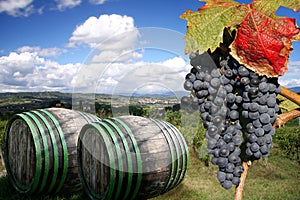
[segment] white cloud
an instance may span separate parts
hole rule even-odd
[[[4,92],[7,91],[41,91],[48,90],[71,91],[72,87],[71,82],[73,77],[77,72],[80,67],[80,63],[72,64],[60,65],[59,63],[49,60],[39,56],[36,52],[24,52],[20,53],[12,52],[7,56],[0,57],[0,91]]]
[[[18,54],[19,53],[31,52],[32,53],[37,53],[37,55],[44,57],[57,57],[63,53],[66,53],[67,50],[59,48],[41,48],[37,46],[24,46],[17,49]]]
[[[280,77],[279,82],[280,84],[288,88],[296,87],[300,87],[300,79],[281,79]]]
[[[33,13],[34,11],[34,7],[32,4],[33,0],[1,0],[0,3],[0,13],[5,12],[9,15],[16,17],[19,16],[27,16]]]
[[[129,62],[142,57],[143,56],[141,53],[134,51],[119,50],[121,51],[114,50],[116,51],[106,50],[108,51],[102,51],[97,55],[93,56],[92,60],[91,62],[95,63],[102,62],[106,63],[117,62]]]
[[[138,31],[134,25],[134,18],[127,16],[123,16],[115,14],[110,15],[102,15],[98,18],[93,16],[89,18],[82,24],[77,27],[74,31],[72,35],[69,40],[69,46],[77,46],[82,44],[87,45],[92,48],[97,48],[102,50],[123,49],[131,48],[138,35]]]
[[[106,0],[89,0],[90,3],[93,4],[99,5],[102,4],[106,2]]]
[[[164,88],[168,88],[173,91],[183,90],[183,85],[185,74],[191,67],[182,57],[176,57],[160,62],[152,62],[152,63],[141,61],[137,62],[125,63],[93,63],[90,65],[83,66],[73,79],[72,83],[75,87],[77,92],[87,92],[112,93],[132,93],[141,88],[141,92],[147,92],[147,88],[152,87],[152,90],[158,90]],[[160,88],[154,87],[153,89],[152,85],[160,85]]]
[[[67,9],[68,8],[72,8],[77,6],[81,4],[81,0],[55,0],[56,3],[57,1],[57,8],[62,11],[63,10]]]
[[[284,86],[289,88],[294,87],[299,87],[300,85],[300,61],[290,61],[288,64],[288,68],[287,72],[283,76],[279,78],[279,83]]]

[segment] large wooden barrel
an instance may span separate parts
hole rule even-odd
[[[180,132],[172,125],[164,121],[135,116],[123,116],[104,120],[86,125],[81,130],[78,143],[78,153],[79,171],[83,186],[87,194],[93,199],[105,199],[109,200],[114,199],[118,200],[123,199],[146,199],[154,197],[164,193],[176,187],[183,179],[186,173],[188,165],[188,148],[186,143]]]
[[[47,194],[64,193],[76,191],[83,188],[78,173],[77,150],[77,143],[80,130],[85,124],[99,120],[97,117],[86,113],[60,108],[51,108],[45,109],[35,110],[15,115],[9,122],[6,128],[5,137],[4,159],[9,179],[14,188],[21,193],[34,194]]]

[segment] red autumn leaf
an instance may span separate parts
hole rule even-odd
[[[260,75],[265,75],[269,77],[277,77],[283,75],[287,69],[288,57],[292,50],[292,40],[300,40],[300,29],[295,25],[295,20],[290,18],[279,18],[275,19],[256,11],[249,6],[249,11],[242,22],[238,30],[236,38],[230,48],[232,56],[247,67],[253,70]]]

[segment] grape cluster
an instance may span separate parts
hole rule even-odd
[[[272,125],[275,121],[279,108],[276,99],[277,93],[281,91],[276,78],[271,79],[258,75],[244,66],[240,64],[230,56],[225,57],[221,54],[217,52],[212,54],[205,53],[200,55],[197,53],[190,54],[190,62],[193,67],[186,76],[184,86],[185,89],[191,92],[190,96],[186,96],[181,99],[182,106],[189,106],[194,109],[200,110],[202,120],[206,129],[205,136],[207,140],[207,151],[211,155],[211,163],[220,167],[217,176],[218,180],[225,189],[229,189],[234,185],[239,185],[240,181],[240,177],[244,170],[241,164],[242,160],[254,160],[268,155],[269,151],[272,146],[272,135],[276,132]],[[246,151],[246,156],[241,159],[241,151],[242,145],[245,145]]]
[[[277,94],[280,93],[281,87],[277,84],[277,79],[267,78],[250,72],[243,78],[249,79],[249,83],[245,84],[245,90],[243,94],[244,98],[243,105],[243,116],[247,121],[245,135],[247,139],[246,147],[246,154],[249,160],[256,160],[262,157],[267,157],[272,146],[272,137],[275,133],[275,129],[273,125],[278,115],[279,107],[277,103],[276,98]]]

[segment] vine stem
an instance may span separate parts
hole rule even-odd
[[[249,162],[243,162],[242,165],[244,167],[244,171],[241,176],[240,180],[240,184],[236,187],[234,196],[234,200],[242,200],[245,183],[249,167],[251,166],[251,161],[247,161]],[[283,125],[287,122],[295,118],[300,116],[300,108],[297,108],[299,109],[292,110],[279,115],[274,125],[275,128],[281,127]],[[282,86],[282,90],[280,94],[293,102],[300,106],[300,95],[296,94],[298,93],[293,92],[285,87]]]
[[[240,184],[236,187],[234,196],[234,200],[242,200],[243,193],[244,189],[245,181],[247,176],[248,170],[251,165],[251,161],[247,161],[249,162],[242,162],[242,166],[244,167],[244,171],[241,176],[240,180]]]
[[[282,126],[287,122],[295,118],[300,117],[300,108],[293,110],[280,114],[275,122],[273,126],[276,128],[278,128]]]

